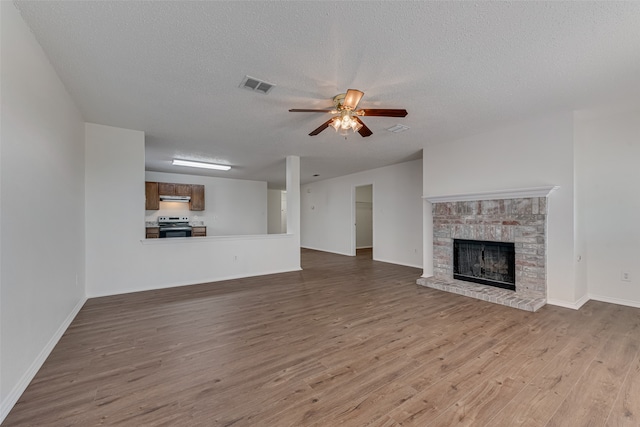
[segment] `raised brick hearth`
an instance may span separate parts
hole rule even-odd
[[[433,225],[433,277],[418,279],[418,284],[534,312],[546,303],[546,239],[547,195],[553,187],[545,190],[531,193],[537,195],[542,193],[544,197],[504,198],[506,199],[448,201],[438,198],[432,201]],[[466,239],[514,243],[516,280],[514,291],[453,279],[453,239]]]

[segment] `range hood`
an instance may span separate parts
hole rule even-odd
[[[191,198],[190,196],[185,196],[165,195],[159,195],[160,201],[171,202],[189,202]]]

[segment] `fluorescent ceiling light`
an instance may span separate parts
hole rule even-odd
[[[209,163],[205,163],[201,162],[191,161],[177,159],[173,159],[172,164],[178,166],[183,166],[200,168],[220,170],[226,171],[232,168],[228,165],[224,165]]]

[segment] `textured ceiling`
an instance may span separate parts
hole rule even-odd
[[[423,147],[488,130],[512,121],[559,110],[578,110],[640,96],[640,2],[248,2],[20,1],[15,3],[37,38],[87,121],[146,132],[146,169],[166,172],[201,173],[169,165],[173,157],[224,162],[234,166],[230,172],[203,172],[208,175],[268,181],[271,187],[284,186],[286,155],[301,156],[301,179],[303,183],[419,158]],[[374,134],[367,139],[353,134],[345,140],[330,129],[313,138],[307,134],[329,118],[319,113],[288,113],[289,108],[331,108],[331,97],[352,87],[366,92],[360,107],[407,108],[407,118],[364,117]],[[238,87],[246,74],[278,85],[267,96]],[[398,122],[411,128],[397,135],[384,130]]]

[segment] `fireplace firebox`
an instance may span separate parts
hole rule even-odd
[[[478,283],[515,291],[515,247],[513,243],[457,239],[453,241],[453,275],[454,279]]]

